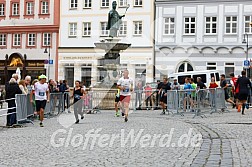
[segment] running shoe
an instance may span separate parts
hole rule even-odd
[[[160,115],[165,115],[165,111],[162,111]]]
[[[127,116],[126,118],[125,116],[125,122],[129,121],[128,120]]]
[[[125,115],[122,111],[122,116],[124,116]]]
[[[77,124],[79,123],[79,119],[74,123]]]
[[[249,109],[249,104],[246,104],[246,109]]]
[[[81,116],[81,119],[84,119],[84,116]]]
[[[40,127],[44,127],[42,122],[40,122]]]

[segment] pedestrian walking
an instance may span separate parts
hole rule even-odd
[[[166,76],[163,80],[163,83],[159,92],[161,98],[160,99],[160,104],[162,108],[161,116],[162,115],[164,115],[166,111],[167,103],[167,96],[168,90],[171,90],[171,84],[172,83],[168,82],[168,78]]]
[[[128,70],[124,70],[123,77],[119,79],[117,84],[119,89],[120,89],[120,104],[123,117],[124,115],[125,117],[125,122],[129,121],[128,120],[129,107],[131,95],[131,92],[133,92],[133,78],[132,80],[129,76],[129,72]]]
[[[84,94],[84,92],[81,86],[80,85],[80,81],[76,81],[75,84],[74,93],[73,91],[74,105],[74,113],[76,121],[75,124],[78,124],[79,122],[79,117],[78,115],[82,116],[81,117],[81,119],[84,119],[84,114],[82,110],[83,102],[82,104],[83,100],[80,100],[83,98]]]
[[[44,114],[44,110],[46,106],[47,102],[48,104],[50,99],[49,93],[49,91],[48,84],[46,82],[47,77],[44,75],[40,75],[39,78],[39,82],[38,82],[34,84],[35,100],[36,106],[36,110],[39,115],[40,125],[40,127],[43,127]],[[30,102],[33,103],[32,93],[30,96]]]
[[[244,111],[245,109],[246,104],[249,93],[249,90],[250,92],[252,88],[251,83],[249,79],[249,78],[246,77],[246,71],[242,71],[241,74],[242,76],[239,78],[238,79],[235,86],[237,90],[238,88],[239,90],[238,97],[239,103],[238,107],[238,111],[239,113],[242,107],[242,115],[245,115]]]
[[[17,123],[16,116],[16,108],[15,95],[18,94],[22,94],[22,92],[19,87],[16,80],[17,79],[11,78],[8,84],[8,87],[6,89],[6,98],[8,105],[7,118],[7,122],[6,126],[12,126]]]
[[[227,89],[229,85],[228,84],[225,78],[225,74],[222,74],[221,77],[221,85],[220,83],[221,88],[225,89],[224,90],[225,98],[226,102],[228,102],[234,105],[236,104],[230,99],[230,98],[228,94],[228,89]],[[222,110],[223,112],[223,109]]]

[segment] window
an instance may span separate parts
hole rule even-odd
[[[6,34],[0,34],[0,46],[6,46]]]
[[[84,0],[84,8],[91,8],[92,6],[92,0]]]
[[[51,46],[51,34],[49,33],[43,33],[43,46]]]
[[[91,23],[89,22],[84,22],[83,25],[83,36],[90,36],[91,34]]]
[[[21,46],[21,34],[14,34],[13,37],[13,46]]]
[[[184,33],[187,34],[195,34],[196,28],[196,21],[195,17],[185,17],[185,28]]]
[[[228,79],[230,75],[230,73],[234,73],[235,67],[234,63],[225,63],[225,74]]]
[[[108,36],[107,23],[108,22],[101,22],[101,36]]]
[[[119,2],[119,6],[122,7],[126,7],[128,4],[127,0],[120,0]]]
[[[5,14],[5,4],[4,3],[0,3],[0,16],[4,16]]]
[[[183,62],[180,66],[179,65],[178,72],[183,72],[194,71],[193,67],[192,66],[189,62]]]
[[[77,23],[69,23],[69,36],[74,37],[78,36],[77,35]]]
[[[101,5],[101,7],[109,7],[109,0],[102,0]]]
[[[70,0],[70,8],[72,9],[76,9],[78,6],[78,0]]]
[[[134,35],[141,35],[142,33],[142,21],[135,21],[133,22],[134,26]]]
[[[30,34],[28,34],[28,46],[35,46],[36,44],[36,34],[32,33]]]
[[[120,36],[126,36],[127,34],[127,22],[125,21],[123,22],[122,23],[120,26],[119,33]]]
[[[75,86],[74,85],[74,67],[65,67],[65,73],[64,71],[65,75],[65,79],[68,81],[68,85],[71,87]]]
[[[175,22],[174,18],[164,18],[164,34],[167,35],[174,34],[175,30]]]
[[[208,62],[207,65],[207,70],[216,70],[216,68],[217,66],[215,62]]]
[[[217,17],[206,17],[205,20],[206,24],[205,31],[206,34],[216,34],[217,32]]]
[[[226,34],[233,34],[237,33],[237,17],[235,16],[228,16],[230,17],[226,17]]]
[[[245,16],[245,33],[252,33],[252,25],[251,27],[252,20],[252,16]],[[1,16],[1,12],[0,13]],[[1,11],[1,8],[0,10]]]
[[[15,16],[19,15],[19,3],[13,3],[12,6],[12,15]]]
[[[49,5],[48,1],[42,1],[41,4],[41,14],[49,14]]]
[[[34,7],[33,2],[27,2],[26,7],[27,8],[26,11],[26,15],[33,15],[34,13]]]
[[[142,6],[142,0],[134,0],[135,2],[134,1],[134,6]]]

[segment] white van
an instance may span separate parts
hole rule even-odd
[[[218,71],[214,70],[207,70],[203,71],[192,71],[188,72],[174,73],[169,75],[169,77],[172,81],[175,77],[176,79],[177,77],[179,84],[183,85],[185,83],[185,79],[186,77],[193,78],[194,78],[194,82],[197,83],[197,77],[201,77],[202,78],[202,82],[205,83],[206,86],[209,87],[211,80],[212,77],[214,77],[217,84],[220,85],[220,75]]]

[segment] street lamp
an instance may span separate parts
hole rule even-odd
[[[249,40],[249,36],[246,32],[244,35],[244,37],[242,43],[245,44],[246,44],[246,61],[248,61],[248,54]],[[251,75],[247,73],[250,71],[246,68],[246,71],[247,77]]]
[[[50,77],[50,46],[48,44],[48,42],[44,51],[44,53],[48,53],[47,48],[48,46],[49,48],[48,61],[48,76],[47,74],[48,78],[49,81]]]

